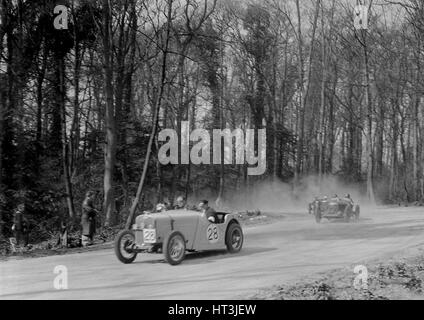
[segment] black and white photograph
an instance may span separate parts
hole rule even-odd
[[[145,300],[161,302],[160,311],[170,319],[220,318],[252,318],[265,315],[264,302],[335,300],[424,300],[424,0],[0,0],[0,300]]]

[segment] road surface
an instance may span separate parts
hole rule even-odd
[[[314,218],[305,214],[291,214],[276,223],[245,228],[245,247],[240,254],[232,255],[221,252],[188,255],[182,265],[174,267],[167,264],[162,260],[162,255],[140,255],[132,265],[123,265],[116,259],[112,249],[65,255],[0,262],[0,299],[174,299],[178,300],[193,299],[240,299],[260,290],[306,277],[318,272],[365,263],[371,259],[390,255],[411,247],[424,245],[424,208],[382,208],[370,210],[362,210],[362,217],[359,223],[351,224],[332,222],[315,223]],[[68,290],[55,291],[53,283],[56,276],[53,271],[57,265],[67,266],[68,274]]]

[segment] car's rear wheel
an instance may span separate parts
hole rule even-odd
[[[121,262],[125,264],[129,264],[135,261],[137,254],[132,248],[135,243],[135,236],[133,232],[129,230],[125,230],[121,232],[116,236],[114,247],[115,253],[117,257]]]
[[[165,259],[169,264],[174,265],[178,265],[184,260],[186,251],[186,243],[183,235],[179,231],[174,231],[166,238],[163,244],[163,251]]]
[[[237,223],[233,223],[229,225],[229,226],[226,233],[226,237],[225,241],[227,249],[230,253],[237,253],[241,251],[243,244],[244,239],[243,232],[241,226]]]

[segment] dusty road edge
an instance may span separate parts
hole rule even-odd
[[[387,254],[380,258],[367,261],[360,265],[350,265],[343,268],[334,269],[304,277],[300,280],[291,282],[260,291],[245,298],[251,300],[424,300],[424,241],[423,244],[415,246],[394,254]]]

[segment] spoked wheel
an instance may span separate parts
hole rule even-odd
[[[165,259],[169,264],[174,265],[178,265],[184,260],[186,251],[186,243],[183,235],[179,232],[175,231],[168,236],[163,244],[163,251]]]
[[[226,235],[226,242],[227,250],[231,253],[236,253],[241,251],[243,245],[243,241],[244,239],[242,230],[239,224],[235,223],[233,223],[228,227]]]
[[[135,242],[135,237],[133,232],[128,230],[123,230],[125,231],[120,232],[116,238],[114,247],[116,256],[122,263],[127,264],[133,263],[137,256],[137,254],[132,248]]]

